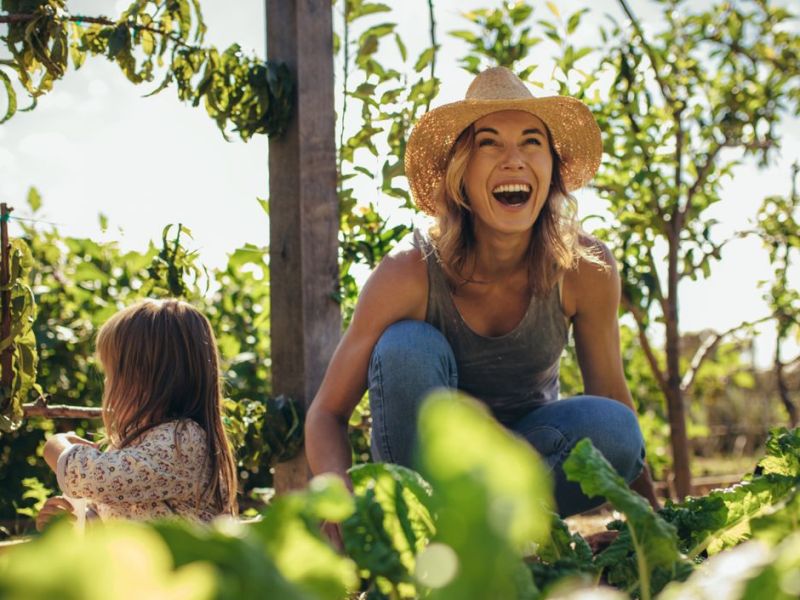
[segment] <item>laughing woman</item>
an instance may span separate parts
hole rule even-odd
[[[617,317],[620,283],[613,257],[604,244],[580,231],[575,218],[572,192],[590,182],[600,164],[602,148],[599,129],[586,105],[570,97],[534,98],[520,80],[507,69],[494,68],[477,75],[463,100],[434,109],[422,117],[408,140],[405,168],[416,206],[436,219],[428,233],[416,233],[412,244],[398,248],[381,262],[363,289],[351,324],[336,350],[306,421],[307,454],[313,473],[334,472],[345,478],[352,457],[345,432],[350,414],[368,387],[373,419],[372,452],[375,459],[409,466],[414,445],[417,410],[427,391],[437,387],[458,388],[483,401],[501,424],[530,441],[554,472],[556,502],[562,516],[578,513],[597,505],[565,478],[561,463],[580,439],[588,437],[620,474],[652,503],[657,503],[644,462],[644,444],[622,368]],[[559,400],[559,362],[571,326],[586,395]]]

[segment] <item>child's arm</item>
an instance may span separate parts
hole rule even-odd
[[[54,472],[57,470],[57,464],[59,456],[65,451],[70,449],[73,445],[85,445],[95,447],[97,445],[70,432],[56,434],[50,437],[46,443],[43,452],[45,461]]]
[[[64,446],[56,462],[56,472],[61,489],[67,495],[76,498],[88,498],[97,503],[110,504],[126,502],[159,501],[169,499],[190,499],[194,497],[197,487],[204,478],[206,446],[204,434],[197,424],[183,430],[176,441],[174,425],[163,425],[152,429],[143,435],[135,446],[101,452],[93,448],[69,446]],[[59,447],[57,440],[53,445],[53,455]]]

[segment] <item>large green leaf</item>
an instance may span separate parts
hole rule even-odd
[[[108,523],[101,527],[89,527],[84,537],[77,535],[72,525],[65,522],[53,526],[40,538],[7,550],[0,557],[0,597],[11,600],[48,600],[52,598],[67,600],[104,600],[110,598],[125,600],[137,600],[143,598],[162,598],[166,600],[204,600],[213,598],[217,586],[215,569],[204,556],[202,561],[172,568],[173,561],[166,543],[151,529],[146,526],[128,523]]]
[[[512,435],[493,418],[485,407],[474,400],[454,392],[438,392],[431,395],[422,406],[419,419],[419,461],[421,473],[433,485],[437,520],[435,541],[453,550],[458,561],[450,581],[437,581],[430,597],[435,599],[496,598],[531,598],[538,594],[530,574],[521,561],[522,548],[530,543],[543,541],[548,534],[552,505],[552,482],[541,460],[528,443]],[[421,557],[417,570],[432,571]]]

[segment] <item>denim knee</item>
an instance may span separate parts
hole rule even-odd
[[[457,381],[450,381],[456,372],[456,361],[448,341],[440,331],[424,321],[404,320],[392,324],[383,333],[374,347],[370,363],[370,372],[380,363],[386,368],[406,370],[412,373],[435,368],[446,376],[443,385],[455,388]]]
[[[437,329],[425,322],[407,320],[392,324],[380,337],[373,351],[368,371],[369,397],[373,423],[372,432],[372,452],[375,460],[395,463],[407,466],[412,466],[412,455],[416,437],[416,423],[420,402],[434,388],[453,387],[457,386],[457,372],[455,358],[447,340]]]

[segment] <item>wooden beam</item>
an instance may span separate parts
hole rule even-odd
[[[336,182],[332,9],[330,0],[266,0],[267,30],[267,54],[269,59],[286,63],[296,82],[295,112],[287,131],[281,138],[269,140],[271,328],[272,383],[273,394],[285,394],[307,407],[317,390],[341,332],[340,308],[334,297],[338,284],[338,239],[339,215]],[[310,474],[303,452],[299,458],[276,466],[275,485],[277,493],[303,487]]]

